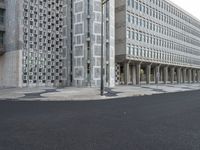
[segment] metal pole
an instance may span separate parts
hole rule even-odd
[[[104,34],[103,36],[104,30],[103,32],[104,26],[103,22],[104,16],[104,12],[103,14],[104,9],[103,11],[104,5],[105,4],[110,0],[101,0],[101,16],[102,14],[101,23],[101,84],[100,93],[102,97],[104,94],[104,46],[103,48],[104,40],[103,42],[104,38]]]
[[[103,46],[103,4],[104,6],[103,0],[102,0],[101,7],[101,13],[102,17],[101,22],[101,86],[100,93],[102,97],[104,94],[104,78],[103,80],[104,73],[103,60],[104,62],[103,56],[104,58],[104,54],[103,49],[104,51]]]

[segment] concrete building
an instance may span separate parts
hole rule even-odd
[[[1,52],[0,61],[0,87],[12,87],[35,86],[57,86],[62,85],[62,81],[63,51],[63,39],[62,35],[63,29],[63,1],[57,0],[46,1],[44,0],[8,0],[4,1],[0,0],[0,12],[3,19],[1,19],[0,38],[1,46],[3,42],[3,47],[4,53]]]
[[[13,86],[21,86],[22,84],[22,43],[21,41],[22,39],[19,33],[21,33],[22,29],[20,27],[20,19],[21,10],[19,7],[23,8],[20,0],[12,0],[7,1],[1,0],[0,3],[1,23],[0,28],[1,36],[1,40],[0,61],[0,85],[1,87],[8,86],[8,87]]]
[[[67,52],[67,58],[66,69],[68,78],[67,85],[78,86],[91,86],[91,87],[100,85],[101,61],[101,0],[67,0],[66,10],[65,20],[65,29],[66,33],[64,38],[66,43],[65,48]],[[115,17],[114,0],[111,0],[105,4],[104,15],[104,56],[105,60],[104,64],[105,72],[104,76],[106,85],[111,86],[115,86],[115,47],[115,31],[114,27],[115,23]]]
[[[116,1],[116,6],[115,10],[116,16],[116,68],[116,84],[133,84],[139,85],[143,83],[147,84],[156,83],[185,83],[200,82],[200,21],[183,10],[168,0],[126,0],[124,1]]]
[[[0,87],[52,86],[87,86],[92,87],[100,85],[101,61],[101,0],[0,0]],[[169,1],[161,0],[131,0],[121,1],[110,0],[105,4],[104,11],[104,20],[103,24],[104,40],[104,75],[105,85],[111,87],[116,84],[120,84],[163,83],[188,83],[200,81],[200,21]]]
[[[36,86],[100,86],[100,65],[101,43],[101,0],[5,0],[0,0],[0,87],[13,87]],[[115,43],[114,16],[115,18],[114,0],[111,0],[106,3],[104,11],[104,48],[105,60],[104,64],[105,70],[105,83],[109,86],[114,86],[115,82],[115,60]]]

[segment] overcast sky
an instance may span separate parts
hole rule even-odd
[[[169,0],[171,1],[179,6],[194,16],[200,20],[200,0]]]

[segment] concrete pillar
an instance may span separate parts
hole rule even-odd
[[[200,80],[200,70],[197,70],[197,81],[199,84]]]
[[[187,79],[187,69],[185,67],[183,70],[183,83],[185,83]]]
[[[132,65],[132,84],[135,85],[136,83],[136,66],[134,65]]]
[[[192,82],[195,83],[196,83],[196,70],[194,68],[192,71]]]
[[[156,84],[158,84],[160,80],[160,66],[156,66],[155,71],[156,76],[155,81]]]
[[[163,76],[163,68],[161,69],[160,67],[160,81],[164,81]]]
[[[180,84],[181,82],[181,68],[177,68],[177,83]]]
[[[183,69],[181,67],[181,73],[180,71],[181,78],[180,83],[183,83]]]
[[[136,65],[136,84],[139,85],[140,85],[141,71],[141,64],[139,63],[137,64]]]
[[[164,70],[164,84],[167,84],[168,78],[168,68],[169,67],[165,66],[163,72]]]
[[[151,65],[147,65],[146,68],[146,84],[150,84],[151,80]]]
[[[188,83],[191,83],[192,72],[191,69],[188,69]]]
[[[130,81],[130,69],[129,64],[130,63],[126,62],[124,64],[124,81],[127,86]]]
[[[171,84],[175,83],[174,82],[174,79],[175,69],[176,68],[172,67],[170,69],[170,74]]]
[[[155,83],[156,79],[156,70],[154,66],[153,71],[153,80]]]

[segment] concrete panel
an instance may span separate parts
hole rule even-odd
[[[2,56],[0,56],[0,87],[22,87],[22,50],[17,50],[19,51],[9,51]]]

